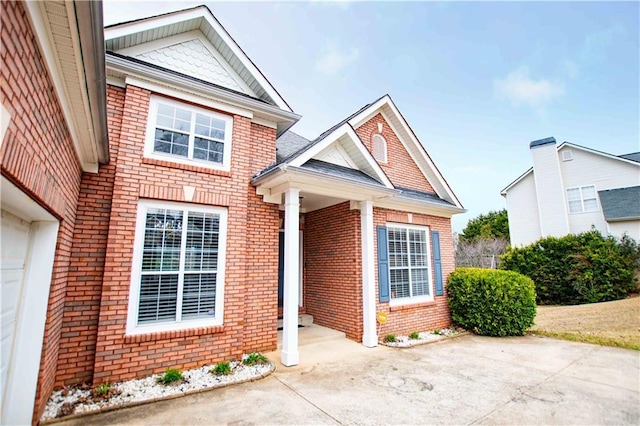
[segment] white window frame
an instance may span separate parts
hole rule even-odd
[[[599,211],[599,206],[597,192],[595,185],[585,185],[579,186],[566,188],[567,208],[569,214],[594,213]],[[580,200],[581,210],[572,212],[570,203],[569,194],[569,190],[578,190],[580,195]],[[584,195],[583,190],[589,188],[593,188],[595,196],[587,200],[593,199],[596,203],[595,209],[589,210],[585,210],[585,199]]]
[[[145,141],[144,153],[144,157],[154,159],[172,162],[177,164],[190,165],[217,170],[230,171],[231,165],[233,117],[206,109],[168,99],[160,96],[152,95],[150,101]],[[154,142],[158,108],[160,104],[182,109],[192,112],[191,127],[189,133],[189,152],[187,157],[183,157],[166,153],[154,152]],[[223,154],[223,163],[217,163],[193,158],[195,127],[194,113],[205,115],[225,122],[225,132]]]
[[[374,133],[372,136],[372,154],[376,160],[382,163],[388,163],[388,151],[387,142],[383,135],[379,133]],[[383,158],[378,158],[378,156],[376,156],[376,137],[380,137],[378,138],[381,139],[382,148],[383,152]]]
[[[388,265],[389,307],[423,303],[433,301],[435,293],[433,275],[433,267],[431,257],[431,248],[430,231],[429,227],[399,223],[386,223],[387,235],[389,234],[389,228],[400,228],[407,231],[412,230],[417,230],[425,232],[426,240],[426,253],[427,263],[426,267],[427,271],[429,294],[427,295],[414,296],[399,298],[393,298],[391,291],[391,263],[389,260]],[[411,267],[410,263],[411,255],[409,241],[407,238],[407,247],[409,259],[409,284],[410,292],[412,291],[411,274]],[[388,244],[391,240],[387,236],[387,249],[390,255]]]
[[[138,204],[130,287],[126,334],[131,335],[161,332],[222,325],[224,316],[224,294],[228,216],[227,208],[208,206],[199,206],[190,204],[150,200],[140,200]],[[214,213],[219,215],[219,232],[218,265],[216,279],[216,291],[215,316],[209,318],[189,319],[182,321],[170,321],[159,323],[137,325],[140,287],[146,218],[149,208],[174,209],[192,212]],[[184,253],[181,251],[181,262],[180,274],[184,275],[183,267],[184,263]],[[182,287],[178,288],[179,301],[182,294]]]

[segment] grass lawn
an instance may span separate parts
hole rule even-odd
[[[617,301],[571,306],[538,306],[537,314],[534,325],[530,331],[536,334],[568,340],[640,350],[640,296]]]

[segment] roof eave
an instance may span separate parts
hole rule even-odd
[[[86,79],[92,121],[96,127],[94,131],[96,139],[99,163],[105,164],[109,162],[109,142],[107,120],[106,78],[105,45],[103,25],[103,10],[101,1],[82,1],[74,3],[76,11],[78,28]]]
[[[608,220],[605,216],[605,221],[608,222],[616,222],[635,221],[640,221],[640,216],[632,216],[630,217],[624,217],[608,218]]]

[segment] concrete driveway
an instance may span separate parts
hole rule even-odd
[[[408,349],[395,349],[384,347],[369,349],[345,339],[307,345],[300,348],[302,364],[292,368],[279,367],[269,378],[185,397],[87,417],[63,423],[69,425],[110,424],[183,424],[195,425],[230,424],[234,425],[301,424],[640,424],[640,352],[536,337],[491,338],[468,335]]]

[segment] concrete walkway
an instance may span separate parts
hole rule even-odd
[[[253,425],[280,424],[586,424],[640,424],[640,352],[536,337],[491,338],[468,335],[408,349],[395,349],[384,347],[369,349],[346,339],[338,339],[300,346],[302,365],[290,368],[279,366],[276,372],[266,379],[185,397],[87,417],[63,423],[68,425],[113,424]],[[277,353],[271,353],[270,359],[279,359]]]

